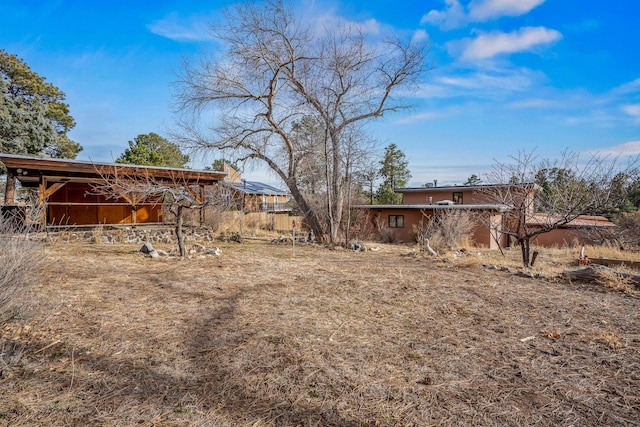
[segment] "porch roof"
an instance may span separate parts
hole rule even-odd
[[[146,176],[162,180],[180,179],[187,182],[208,185],[224,180],[227,174],[221,171],[207,171],[161,167],[99,162],[33,157],[0,153],[0,160],[11,173],[26,187],[37,186],[42,176],[51,181],[95,180],[100,178],[102,174],[108,174],[117,172],[133,176]]]

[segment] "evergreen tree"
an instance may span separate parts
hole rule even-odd
[[[385,154],[383,159],[380,163],[381,167],[379,171],[379,176],[384,180],[377,190],[376,198],[378,204],[400,204],[403,196],[394,192],[394,189],[406,186],[407,182],[411,178],[411,174],[408,168],[408,162],[403,152],[394,144],[390,144],[385,150]]]
[[[4,153],[27,155],[41,155],[53,157],[75,158],[82,147],[77,143],[68,138],[67,134],[76,124],[69,112],[69,106],[64,102],[65,94],[31,69],[26,63],[15,55],[0,49],[0,125],[0,151]],[[12,205],[15,191],[15,179],[8,176],[4,203]]]
[[[204,170],[222,171],[224,169],[224,165],[225,163],[232,168],[237,171],[239,171],[239,167],[235,162],[233,163],[223,158],[221,159],[215,159],[212,164],[211,166],[206,166]]]
[[[473,174],[462,184],[466,186],[472,186],[479,185],[483,182],[482,181],[476,174]]]
[[[116,163],[133,164],[151,166],[157,166],[179,168],[184,168],[189,160],[189,156],[182,153],[178,146],[155,133],[151,133],[138,135],[133,141],[128,141],[129,147],[116,159]]]

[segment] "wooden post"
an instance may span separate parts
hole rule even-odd
[[[296,223],[294,219],[292,222],[292,257],[295,257],[295,247],[296,233],[295,231],[296,227]]]
[[[42,228],[46,227],[47,223],[47,202],[50,196],[65,186],[66,182],[60,182],[52,184],[48,189],[47,186],[47,182],[45,177],[41,177],[39,185],[39,198],[40,220],[40,224]]]
[[[16,178],[12,171],[9,169],[7,169],[6,177],[5,194],[5,198],[4,202],[5,206],[10,206],[15,205]]]
[[[46,205],[46,181],[44,177],[40,178],[38,195],[39,197],[39,209],[40,219],[39,221],[43,231],[46,227],[47,208]]]
[[[199,188],[199,195],[200,199],[199,202],[201,203],[200,212],[200,227],[204,226],[206,218],[205,217],[206,213],[205,208],[205,192],[204,185],[200,185]]]

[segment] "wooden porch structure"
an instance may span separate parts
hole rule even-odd
[[[12,176],[18,179],[24,188],[38,188],[39,203],[41,210],[40,225],[44,227],[51,226],[158,223],[162,222],[162,203],[158,200],[146,200],[135,204],[125,196],[117,198],[108,198],[92,191],[92,185],[105,184],[105,176],[120,175],[135,178],[151,178],[156,181],[180,183],[185,185],[198,187],[197,197],[204,198],[204,188],[224,180],[226,173],[219,171],[205,171],[109,163],[99,163],[62,159],[43,158],[4,154],[0,154],[0,160],[6,167],[8,177]],[[200,221],[204,221],[203,213],[202,209]]]

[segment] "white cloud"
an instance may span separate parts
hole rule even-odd
[[[423,112],[404,117],[395,121],[395,124],[412,124],[418,122],[429,121],[437,119],[443,115],[437,113],[431,112]]]
[[[554,101],[547,99],[535,98],[530,99],[526,99],[513,102],[507,106],[514,109],[547,109],[557,107],[558,103]]]
[[[305,16],[305,19],[310,22],[315,32],[316,36],[321,37],[325,35],[327,31],[338,30],[342,28],[352,28],[365,34],[372,35],[379,35],[382,30],[380,22],[373,18],[361,22],[346,20],[342,17],[335,14],[333,10],[330,10],[322,14]]]
[[[442,10],[431,10],[421,18],[421,24],[433,24],[444,30],[459,28],[471,22],[484,22],[504,16],[518,16],[526,14],[547,0],[473,0],[468,4],[467,8],[458,0],[444,0],[446,7]]]
[[[424,30],[418,30],[414,32],[413,37],[412,36],[413,41],[417,42],[425,40],[429,38],[429,34]]]
[[[469,19],[473,22],[482,22],[503,16],[519,16],[527,13],[544,2],[546,0],[472,0],[469,5]]]
[[[481,71],[465,73],[459,73],[449,70],[437,71],[429,78],[429,82],[422,83],[417,89],[399,95],[416,99],[427,99],[442,98],[451,99],[459,97],[471,97],[491,99],[503,98],[507,95],[514,93],[522,94],[530,90],[537,85],[546,81],[546,77],[543,73],[523,68],[514,68],[489,71]]]
[[[635,121],[640,122],[640,104],[629,104],[622,106],[622,110],[627,114],[633,117]]]
[[[212,36],[209,23],[210,18],[192,18],[188,20],[181,19],[177,14],[173,13],[146,26],[153,33],[166,38],[176,41],[184,42],[201,41],[207,41],[212,39]]]
[[[511,69],[497,70],[493,72],[487,72],[483,71],[456,76],[450,76],[440,77],[437,82],[444,85],[461,90],[461,93],[467,95],[474,91],[489,95],[493,95],[506,92],[523,92],[528,90],[538,82],[544,80],[545,77],[540,73],[529,70],[524,67],[519,69]]]
[[[555,42],[562,38],[561,32],[543,27],[523,27],[517,31],[509,33],[497,31],[489,33],[482,33],[474,39],[465,39],[459,42],[459,45],[453,43],[449,46],[454,49],[460,46],[462,47],[461,58],[466,61],[474,61],[488,59],[503,54],[507,54],[530,51],[537,47]]]
[[[465,9],[458,0],[444,0],[447,7],[444,11],[432,10],[430,11],[421,18],[421,24],[430,23],[438,26],[443,29],[450,29],[457,28],[465,24],[467,20]]]
[[[600,150],[595,150],[591,153],[596,153],[601,155],[624,156],[632,156],[640,154],[640,141],[630,141],[625,143]]]
[[[625,95],[629,94],[640,93],[640,77],[630,82],[625,83],[615,88],[611,92],[615,95]]]

